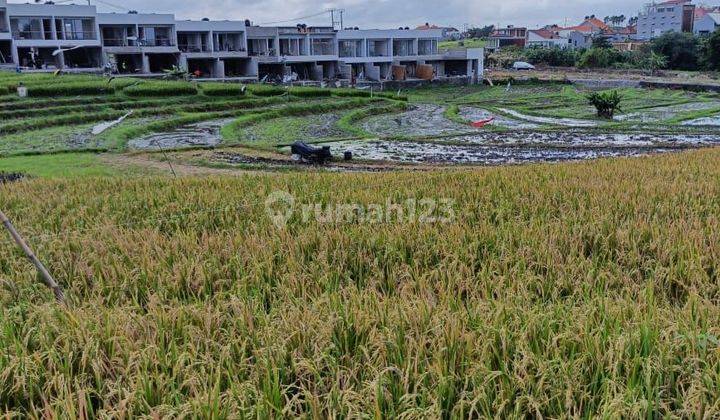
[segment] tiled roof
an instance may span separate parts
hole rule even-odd
[[[545,39],[559,39],[560,37],[559,35],[553,32],[546,29],[540,29],[536,30],[532,30],[528,31],[531,32]]]

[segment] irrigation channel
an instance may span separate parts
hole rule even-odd
[[[612,122],[568,118],[538,117],[507,109],[490,110],[469,106],[459,106],[458,117],[467,121],[494,118],[490,126],[479,129],[447,117],[447,107],[426,104],[412,105],[406,111],[370,117],[355,124],[369,134],[363,138],[348,139],[335,125],[339,117],[336,113],[302,117],[309,126],[293,140],[310,142],[330,146],[337,157],[349,150],[357,160],[368,161],[426,164],[462,164],[493,165],[583,160],[607,157],[636,156],[720,145],[720,115],[683,122],[673,131],[651,133],[642,123],[672,118],[684,112],[717,107],[718,103],[692,104],[654,109],[642,114],[637,113],[618,116],[617,121],[637,121],[636,130],[616,132],[602,127]],[[173,149],[196,146],[213,147],[222,145],[221,129],[233,120],[222,119],[191,125],[166,132],[151,135],[131,141],[128,145],[135,150]],[[248,127],[244,136],[250,146],[258,136],[253,127]],[[288,148],[278,148],[279,153],[288,153]]]

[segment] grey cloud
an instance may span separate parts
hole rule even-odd
[[[533,27],[550,23],[576,24],[587,14],[602,16],[616,14],[635,15],[645,1],[595,0],[419,0],[412,1],[380,0],[251,0],[244,1],[230,0],[206,0],[202,1],[180,0],[114,0],[125,7],[143,12],[173,12],[181,19],[207,17],[213,19],[250,19],[257,23],[277,21],[314,14],[331,7],[345,8],[345,26],[359,26],[367,28],[413,26],[428,22],[444,25],[460,26],[465,23],[473,25],[496,24],[504,25],[508,24],[525,25]],[[304,20],[307,24],[330,24],[330,17],[323,16]],[[106,7],[98,6],[103,11],[115,11]]]

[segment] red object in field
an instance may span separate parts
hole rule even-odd
[[[482,128],[486,125],[494,121],[496,117],[492,117],[487,119],[478,121],[472,123],[472,126],[476,128]]]

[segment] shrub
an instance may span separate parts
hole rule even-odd
[[[704,46],[704,52],[703,59],[706,69],[720,71],[720,28],[718,28],[707,40]]]
[[[667,65],[669,69],[684,70],[696,70],[699,68],[700,56],[699,39],[688,33],[679,33],[669,32],[653,40],[651,44],[652,51],[667,58]]]
[[[241,96],[245,95],[245,86],[238,84],[228,84],[213,83],[209,84],[202,84],[201,87],[203,94],[207,96]]]
[[[572,49],[552,48],[533,47],[528,49],[525,53],[527,61],[533,64],[544,64],[550,66],[557,66],[570,67],[575,66],[579,55],[578,51]]]
[[[592,48],[587,50],[583,53],[578,61],[578,68],[607,68],[627,61],[625,56],[621,52],[614,49],[604,48]]]
[[[593,92],[587,95],[588,102],[595,107],[597,111],[597,115],[602,118],[612,119],[616,111],[620,111],[620,104],[622,100],[622,96],[616,91],[612,91],[610,92]]]
[[[151,82],[145,82],[132,86],[126,87],[123,91],[126,95],[135,97],[150,96],[158,97],[159,96],[172,96],[193,95],[197,94],[197,87],[191,83],[165,81],[161,82],[153,81]]]

